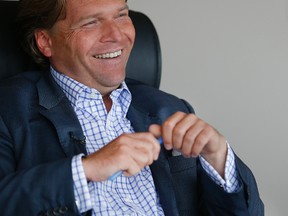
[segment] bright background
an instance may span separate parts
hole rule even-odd
[[[224,134],[236,152],[253,171],[257,180],[261,196],[265,204],[266,216],[283,216],[287,215],[288,188],[287,184],[288,162],[287,152],[288,138],[288,102],[287,98],[288,88],[288,5],[287,0],[160,0],[129,0],[128,3],[131,9],[142,11],[151,18],[158,31],[162,49],[163,65],[161,89],[172,93],[189,101],[194,107],[198,116],[210,123]]]
[[[198,116],[215,126],[220,132],[224,134],[236,152],[253,171],[257,181],[262,199],[265,204],[266,216],[287,216],[288,185],[287,187],[288,169],[287,147],[288,143],[288,102],[287,98],[288,88],[288,4],[287,0],[156,0],[128,0],[131,9],[143,12],[151,18],[158,31],[162,49],[163,71],[161,89],[172,93],[189,101],[194,107]]]

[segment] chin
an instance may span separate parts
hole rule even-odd
[[[112,87],[112,88],[114,87],[115,89],[118,88],[125,79],[125,76],[120,76],[122,77],[113,77],[113,79],[110,79],[112,78],[106,80],[106,82],[105,82],[107,87]]]

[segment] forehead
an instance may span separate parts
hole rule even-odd
[[[106,11],[116,9],[120,7],[123,7],[123,5],[126,5],[126,0],[68,0],[67,3],[66,8],[66,12],[68,13],[70,12],[71,14],[79,12],[84,12],[89,9],[94,11],[97,12]]]
[[[79,24],[82,21],[89,18],[96,18],[105,19],[113,16],[117,14],[119,14],[120,11],[124,9],[128,9],[127,2],[126,0],[67,0],[66,3],[65,8],[63,12],[63,19],[59,19],[55,24],[54,26],[59,26],[57,25],[66,26],[66,28],[71,28],[75,25]]]

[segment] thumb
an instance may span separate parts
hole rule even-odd
[[[162,135],[161,130],[161,126],[156,124],[153,124],[149,126],[149,132],[151,133],[157,138],[161,137],[161,133]]]

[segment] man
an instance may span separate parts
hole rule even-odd
[[[194,115],[192,107],[184,101],[165,93],[132,80],[125,80],[125,67],[134,42],[135,34],[134,28],[128,13],[128,6],[124,0],[43,0],[39,1],[22,0],[21,4],[20,17],[27,45],[36,62],[50,67],[49,71],[27,73],[1,83],[0,88],[0,112],[0,195],[1,215],[222,215],[263,215],[263,207],[253,175],[234,153],[224,137],[211,126]],[[108,179],[116,173],[123,173],[112,181]],[[163,146],[158,143],[160,136],[163,141]]]

